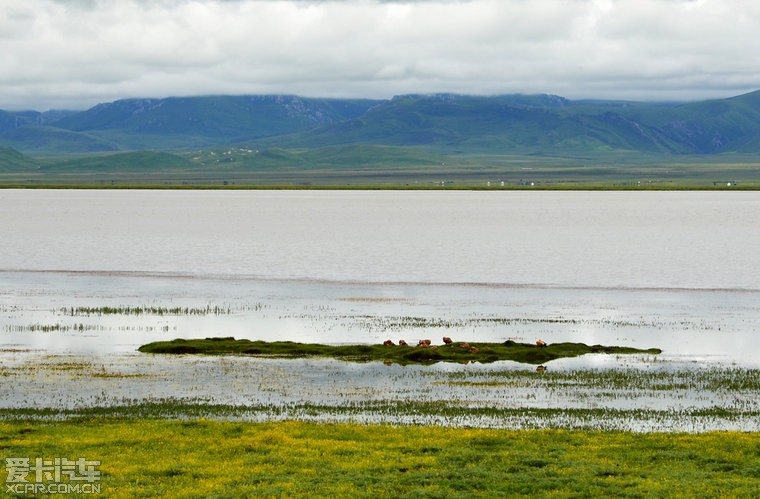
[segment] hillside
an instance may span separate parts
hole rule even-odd
[[[42,172],[59,173],[70,173],[95,172],[99,174],[106,173],[124,173],[139,174],[160,171],[182,171],[191,170],[195,167],[188,159],[171,153],[144,151],[124,152],[108,154],[91,154],[83,157],[79,156],[52,159],[45,162],[40,168]]]
[[[272,142],[282,146],[316,146],[351,143],[380,143],[390,145],[421,145],[441,147],[448,150],[561,154],[591,153],[613,150],[676,154],[760,153],[760,91],[734,98],[677,105],[644,103],[573,101],[551,96],[516,96],[478,97],[451,95],[413,96],[398,97],[373,108],[360,117]]]
[[[651,124],[659,135],[678,145],[678,152],[709,154],[731,152],[740,152],[755,153],[760,152],[760,90],[752,93],[727,99],[706,101],[686,104],[667,109],[650,109],[640,113],[632,113],[636,118]]]
[[[77,113],[75,111],[55,110],[43,112],[31,111],[10,112],[0,110],[0,133],[26,126],[45,126]]]
[[[44,155],[62,153],[87,153],[94,152],[115,151],[119,149],[119,145],[101,137],[87,133],[75,132],[52,126],[23,126],[16,128],[10,129],[0,133],[0,145],[7,145],[29,154]]]
[[[288,150],[297,155],[306,150],[338,146],[384,146],[403,148],[422,148],[433,155],[470,154],[519,154],[558,156],[590,156],[612,152],[677,155],[708,155],[729,153],[760,154],[760,91],[731,98],[682,104],[605,101],[574,101],[551,95],[468,96],[451,94],[397,96],[388,100],[319,99],[290,96],[219,96],[152,99],[127,99],[98,105],[84,112],[51,111],[46,113],[26,112],[20,113],[0,112],[0,144],[30,155],[148,150],[161,151],[186,151],[231,147],[267,150]],[[364,154],[359,147],[352,150]]]
[[[31,158],[20,153],[13,148],[5,147],[0,147],[0,173],[19,172],[27,171],[35,168],[38,166],[36,161]]]
[[[672,152],[680,148],[671,138],[659,133],[648,123],[635,121],[623,111],[605,103],[580,105],[555,96],[517,96],[479,97],[452,95],[433,95],[429,96],[401,96],[373,108],[361,116],[338,124],[324,126],[310,131],[289,137],[272,139],[268,142],[289,147],[365,143],[406,146],[431,146],[451,151],[554,153],[619,149],[647,152]]]
[[[85,132],[119,144],[121,149],[176,149],[201,146],[227,144],[236,140],[257,138],[290,133],[353,118],[362,114],[376,102],[367,100],[348,100],[310,99],[293,96],[212,96],[162,99],[128,99],[96,106],[84,112],[69,116],[56,122],[56,127],[76,132]]]

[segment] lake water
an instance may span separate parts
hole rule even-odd
[[[635,288],[760,289],[759,246],[760,194],[751,192],[493,192],[156,191],[9,191],[0,192],[1,267],[5,270],[86,270],[336,281],[442,283],[484,283],[565,287]]]
[[[242,396],[250,402],[296,382],[300,389],[287,400],[318,398],[326,380],[346,382],[345,391],[371,398],[395,392],[388,387],[399,380],[398,367],[349,365],[333,361],[269,361],[234,358],[200,360],[183,356],[163,361],[134,352],[139,345],[153,340],[212,336],[333,343],[352,343],[448,336],[469,341],[573,341],[663,348],[662,356],[589,356],[552,362],[551,370],[759,368],[760,358],[760,192],[521,192],[4,190],[0,197],[0,372],[0,407],[23,405],[30,391],[38,395],[35,406],[78,406],[155,395],[213,399],[252,380],[222,374],[256,365],[274,385]],[[70,309],[107,307],[169,308],[186,307],[200,313],[132,314],[70,313]],[[83,369],[50,368],[51,379],[65,387],[48,396],[32,366],[48,365],[52,358],[60,365],[86,364]],[[494,368],[469,365],[404,370],[410,384],[425,373]],[[686,396],[691,406],[718,406],[725,395],[712,393]],[[578,404],[555,394],[531,405]],[[93,372],[141,373],[148,377],[90,376]],[[596,400],[592,403],[613,407],[642,401]],[[678,410],[685,402],[650,402]],[[513,362],[499,368],[526,369]],[[481,403],[492,399],[493,393],[483,393]]]

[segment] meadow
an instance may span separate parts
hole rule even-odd
[[[100,489],[107,497],[295,497],[466,497],[523,496],[586,497],[608,495],[619,497],[757,497],[760,492],[760,434],[732,432],[689,434],[543,430],[521,431],[462,428],[310,423],[303,422],[259,423],[203,420],[143,420],[90,417],[58,423],[0,422],[0,441],[4,456],[84,459],[100,461]]]
[[[151,189],[269,189],[440,190],[758,190],[760,162],[755,154],[691,155],[637,154],[624,151],[598,151],[586,154],[451,152],[422,148],[357,145],[343,147],[300,150],[277,149],[253,156],[246,149],[230,148],[225,150],[189,151],[172,153],[128,152],[40,157],[25,168],[4,168],[0,155],[0,188]]]

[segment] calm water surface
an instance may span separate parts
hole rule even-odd
[[[487,192],[162,191],[50,191],[0,191],[1,268],[8,270],[80,270],[175,273],[370,282],[475,283],[524,284],[572,287],[695,288],[760,289],[760,229],[760,194],[752,192]]]

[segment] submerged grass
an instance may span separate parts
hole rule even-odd
[[[739,429],[757,431],[760,409],[741,406],[716,406],[656,409],[652,408],[630,408],[588,407],[584,408],[504,406],[497,404],[475,404],[452,400],[409,399],[385,400],[346,400],[340,403],[289,402],[277,401],[238,405],[211,402],[200,399],[170,399],[125,400],[119,405],[87,405],[71,409],[23,407],[0,409],[0,421],[38,423],[87,420],[93,418],[145,420],[207,418],[223,420],[269,422],[294,420],[340,424],[344,423],[385,424],[408,426],[442,426],[456,428],[548,429],[654,432],[679,430],[699,433],[718,428]]]
[[[447,319],[410,316],[386,316],[356,315],[354,316],[341,316],[342,319],[352,319],[361,323],[370,330],[391,331],[398,331],[410,328],[463,328],[477,326],[500,325],[579,325],[592,324],[611,327],[654,327],[654,322],[641,320],[636,322],[607,319],[587,319],[556,317],[540,318],[518,317],[473,317],[462,319]]]
[[[0,445],[5,456],[100,460],[102,493],[109,497],[250,497],[273,496],[346,497],[409,496],[413,497],[534,496],[547,495],[585,497],[608,495],[627,497],[660,496],[705,497],[758,497],[760,493],[760,434],[729,432],[698,434],[635,434],[623,432],[588,432],[559,430],[519,431],[430,427],[398,427],[382,425],[322,424],[299,422],[261,423],[226,422],[202,420],[129,420],[92,417],[75,421],[50,423],[0,422]]]
[[[174,419],[203,418],[260,421],[297,420],[322,421],[368,421],[402,425],[432,424],[455,427],[470,426],[488,427],[483,421],[490,421],[492,427],[575,429],[579,428],[608,430],[622,427],[611,423],[613,419],[634,422],[657,421],[677,423],[690,418],[717,418],[732,420],[760,417],[760,409],[717,406],[670,409],[637,408],[625,409],[602,407],[592,408],[538,407],[504,407],[466,403],[453,400],[408,399],[388,400],[348,400],[338,404],[306,402],[275,402],[240,405],[213,403],[199,399],[169,399],[126,401],[119,405],[89,405],[71,409],[22,407],[0,409],[0,421],[73,421],[95,417],[139,419]]]
[[[181,339],[154,342],[141,346],[138,350],[145,353],[164,354],[209,354],[214,355],[229,354],[257,355],[296,358],[318,356],[354,361],[382,361],[403,364],[430,364],[438,362],[456,362],[463,363],[475,361],[485,363],[507,360],[538,365],[558,358],[573,357],[591,353],[624,354],[642,353],[655,354],[662,353],[659,349],[642,350],[628,347],[595,345],[591,346],[580,343],[555,343],[544,346],[516,342],[509,340],[503,343],[452,343],[439,346],[412,347],[404,345],[336,345],[310,344],[286,341],[278,342],[253,341],[245,339],[236,340],[230,336],[225,338]]]
[[[227,315],[232,313],[229,307],[212,306],[200,307],[158,307],[136,306],[113,307],[109,306],[91,307],[80,306],[78,307],[65,307],[58,310],[61,314],[70,316],[117,315],[155,315],[159,316],[170,315],[174,316],[179,315]]]
[[[78,331],[78,332],[93,331],[105,331],[107,328],[103,326],[86,324],[64,324],[57,323],[53,324],[41,324],[19,325],[6,325],[3,329],[7,332],[40,332],[44,333]]]
[[[589,389],[603,389],[624,392],[634,390],[644,390],[658,392],[669,392],[677,390],[691,390],[731,392],[760,392],[760,369],[743,369],[719,367],[701,369],[681,370],[603,369],[579,369],[558,371],[544,370],[539,378],[532,372],[511,370],[476,373],[458,371],[444,374],[446,381],[438,381],[442,383],[464,386],[478,386],[486,383],[495,385],[534,386],[539,379],[542,386],[563,391],[574,386]],[[440,377],[440,373],[421,373],[425,375]]]

